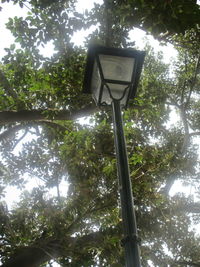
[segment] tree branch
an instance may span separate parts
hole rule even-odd
[[[16,142],[13,147],[13,151],[15,148],[23,138],[27,135],[28,131],[27,128],[24,133]]]
[[[197,75],[199,71],[200,65],[200,49],[199,52],[197,60],[196,65],[196,66],[195,70],[194,75],[191,81],[189,94],[185,103],[185,108],[187,107],[190,101],[191,95],[195,85],[197,79]]]
[[[18,125],[16,125],[6,130],[2,133],[0,135],[0,141],[6,140],[17,132],[25,128],[26,127],[34,127],[40,125],[47,125],[53,128],[58,128],[64,131],[68,130],[67,128],[53,121],[54,120],[72,120],[77,119],[81,117],[88,116],[98,110],[98,108],[94,106],[90,105],[72,113],[72,112],[67,111],[63,110],[59,111],[54,111],[53,114],[51,110],[49,114],[48,115],[46,109],[45,111],[39,110],[34,110],[28,111],[30,110],[16,111],[4,111],[0,112],[0,124],[3,124],[17,122],[23,122],[22,124]]]
[[[97,111],[99,109],[95,106],[93,105],[89,105],[85,107],[75,111],[61,110],[30,110],[10,111],[4,111],[0,112],[0,124],[12,123],[17,122],[37,121],[41,121],[48,120],[46,121],[61,120],[73,120],[77,119],[81,117],[88,116]]]
[[[189,144],[190,135],[189,131],[189,127],[187,119],[187,115],[185,109],[185,108],[183,105],[180,109],[180,114],[184,129],[184,136],[185,134],[184,141],[182,147],[181,152],[184,153],[186,149]]]
[[[49,126],[53,128],[58,128],[63,131],[69,130],[67,128],[57,123],[50,121],[38,121],[37,124],[35,122],[25,123],[18,125],[16,125],[12,127],[0,134],[0,142],[3,141],[4,141],[9,138],[16,134],[16,132],[17,132],[23,129],[29,127],[27,128],[35,127],[39,125],[45,125]],[[23,138],[21,137],[19,141],[21,141]],[[22,136],[24,137],[24,135]]]
[[[163,187],[165,188],[161,188],[160,193],[162,193],[164,195],[168,196],[170,191],[172,187],[175,182],[176,178],[175,179],[173,175],[171,176],[167,179],[165,186]]]
[[[189,267],[189,266],[194,267],[200,267],[200,262],[194,263],[196,262],[182,261],[177,261],[176,263],[180,265],[188,266]]]
[[[87,244],[86,250],[89,246],[93,246],[100,247],[103,242],[105,238],[106,233],[113,234],[113,236],[117,235],[116,230],[117,229],[109,228],[105,231],[93,232],[89,234],[78,237],[70,237],[70,236],[60,239],[49,238],[47,239],[42,238],[30,246],[22,248],[10,257],[5,263],[0,266],[3,267],[37,267],[53,258],[54,259],[58,257],[65,256],[67,251],[68,255],[70,255],[70,251],[79,251],[80,247],[85,247],[85,244]],[[66,248],[64,252],[62,248]]]
[[[167,96],[171,102],[166,102],[166,104],[176,106],[174,107],[180,108],[180,105],[169,95]]]
[[[45,240],[41,240],[42,244],[39,246],[38,242],[32,246],[28,247],[25,247],[19,250],[13,255],[12,255],[10,259],[2,265],[0,266],[3,267],[37,267],[41,265],[43,263],[49,260],[53,257],[54,258],[59,256],[59,250],[58,248],[60,244],[60,241],[55,239],[56,240]]]
[[[200,135],[200,132],[194,132],[189,134],[190,137],[195,136],[196,136]]]
[[[185,78],[182,86],[181,87],[182,91],[181,89],[180,104],[183,105],[184,101],[184,96],[187,84],[187,79]],[[184,69],[185,75],[187,77],[188,68],[187,63],[187,53],[185,53],[184,63],[185,71]]]

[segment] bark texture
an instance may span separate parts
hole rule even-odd
[[[72,120],[77,119],[81,117],[87,116],[93,113],[99,109],[93,105],[90,105],[76,111],[60,110],[30,110],[10,111],[4,111],[0,112],[0,124],[12,123],[17,122],[35,121],[46,120]]]

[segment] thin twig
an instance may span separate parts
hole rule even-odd
[[[28,131],[27,129],[26,129],[24,134],[17,140],[13,147],[13,151],[15,148],[23,138],[27,135]]]

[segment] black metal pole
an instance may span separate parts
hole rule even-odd
[[[125,137],[124,138],[123,124],[121,110],[120,105],[120,101],[114,99],[112,103],[113,112],[114,130],[115,140],[115,144],[117,159],[117,164],[119,181],[119,185],[121,204],[122,215],[124,236],[122,243],[125,249],[125,257],[126,267],[141,267],[138,241],[136,220],[131,185],[127,155]]]

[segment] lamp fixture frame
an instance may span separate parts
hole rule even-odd
[[[122,104],[122,100],[124,100],[123,106],[127,107],[129,99],[133,99],[135,97],[140,77],[145,55],[145,51],[139,51],[132,49],[127,49],[107,47],[102,46],[98,45],[90,45],[88,51],[86,65],[84,80],[83,85],[83,93],[93,94],[92,86],[92,82],[95,63],[96,62],[100,77],[100,81],[101,83],[99,93],[96,99],[94,96],[95,103],[96,101],[97,106],[101,106],[110,105],[112,101],[117,100]],[[116,78],[115,80],[107,79],[104,76],[102,67],[99,56],[109,56],[134,59],[134,63],[130,81],[123,81]],[[108,84],[124,85],[125,87],[121,97],[117,99],[113,97],[112,93],[112,89],[110,88]],[[110,98],[110,102],[109,104],[102,100],[103,90],[108,90],[108,94]],[[124,98],[127,92],[128,89],[128,94],[125,99]]]

